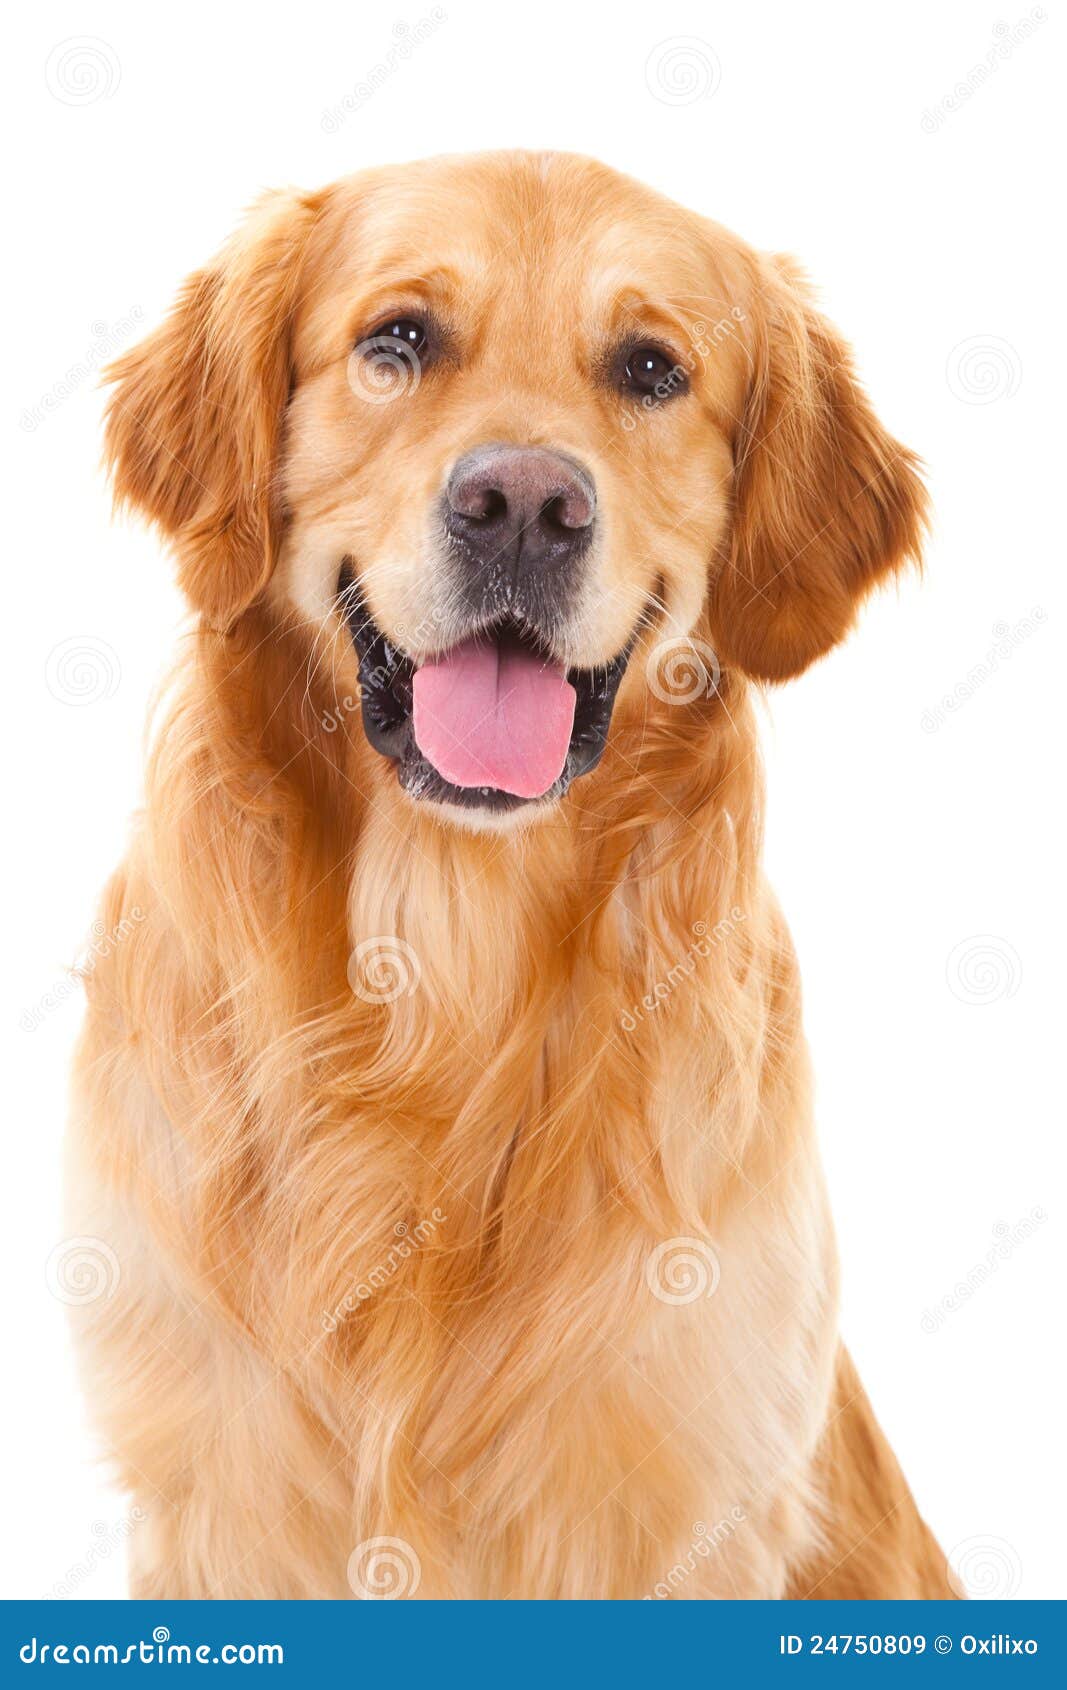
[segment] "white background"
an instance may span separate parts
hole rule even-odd
[[[978,1588],[1030,1597],[1067,1596],[1063,1488],[1063,716],[1063,254],[1053,248],[1051,159],[1064,70],[1060,21],[1008,0],[1002,14],[976,5],[582,5],[543,0],[528,10],[473,0],[442,0],[447,15],[354,112],[342,104],[431,9],[430,0],[354,6],[186,4],[177,12],[89,1],[23,10],[7,76],[6,451],[4,637],[7,823],[3,1288],[9,1385],[2,1402],[7,1528],[0,1539],[0,1595],[122,1595],[122,1500],[95,1463],[45,1262],[59,1238],[59,1173],[68,1063],[81,1005],[64,985],[138,799],[144,710],[182,622],[168,564],[144,530],[113,525],[98,463],[101,401],[93,369],[159,318],[183,275],[209,255],[262,186],[318,184],[373,162],[511,144],[589,151],[767,246],[796,253],[818,282],[826,310],[855,343],[861,368],[885,422],[926,458],[937,514],[926,574],[872,603],[853,642],[768,703],[769,862],[801,951],[821,1132],[844,1259],[844,1331],[917,1496],[946,1549],[966,1554]],[[982,1284],[972,1270],[1035,1208],[1047,1215]],[[87,698],[72,703],[67,641],[91,647]],[[1007,50],[984,80],[971,74],[999,45]],[[974,1295],[950,1312],[941,1303],[962,1282]],[[986,661],[1004,627],[1010,655]],[[1028,40],[1003,33],[1030,16]]]

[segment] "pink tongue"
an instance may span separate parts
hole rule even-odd
[[[472,639],[417,669],[413,679],[414,733],[419,749],[445,779],[460,788],[492,787],[526,799],[545,794],[562,772],[568,751],[577,697],[561,666],[546,662],[517,646],[499,648]]]

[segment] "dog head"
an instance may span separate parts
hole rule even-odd
[[[369,171],[316,195],[271,195],[213,264],[189,280],[169,321],[114,367],[107,440],[119,498],[145,512],[175,545],[183,588],[204,621],[227,632],[259,601],[343,646],[358,677],[365,738],[414,800],[465,810],[468,820],[547,807],[599,762],[618,695],[647,710],[637,646],[695,651],[697,662],[776,682],[797,674],[845,635],[867,591],[918,551],[925,501],[914,458],[881,427],[855,377],[846,346],[815,310],[791,265],[759,256],[732,235],[596,163],[562,155],[496,154]]]

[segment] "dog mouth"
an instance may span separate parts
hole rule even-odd
[[[591,771],[603,755],[617,693],[636,639],[636,633],[615,659],[592,668],[565,668],[538,630],[512,614],[496,620],[449,649],[418,662],[391,642],[370,614],[350,564],[346,561],[339,580],[340,601],[358,657],[363,727],[371,747],[395,763],[400,784],[412,796],[472,809],[505,811],[562,797],[573,780]]]

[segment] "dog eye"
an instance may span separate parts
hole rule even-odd
[[[633,393],[662,400],[687,389],[688,385],[684,370],[661,349],[655,345],[643,344],[630,350],[626,358],[623,375],[624,385]]]
[[[416,319],[399,318],[381,325],[370,338],[375,341],[396,340],[418,358],[423,357],[428,345],[428,335],[425,325]]]

